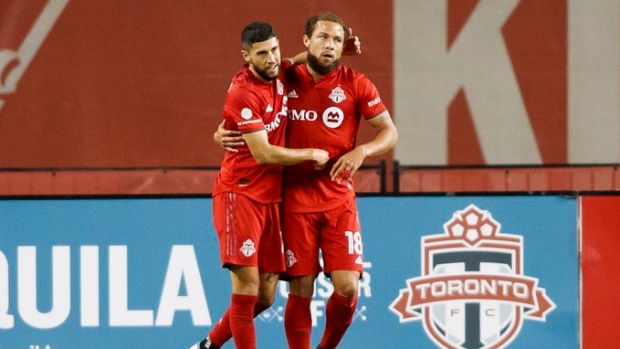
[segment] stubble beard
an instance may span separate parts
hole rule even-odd
[[[271,81],[276,80],[279,74],[280,70],[279,66],[276,70],[276,73],[273,75],[269,75],[271,74],[267,73],[267,69],[258,69],[255,67],[254,66],[254,70],[263,80],[271,82]]]

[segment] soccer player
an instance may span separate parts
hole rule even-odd
[[[244,28],[241,35],[242,55],[247,64],[234,76],[226,98],[223,114],[226,128],[240,130],[245,144],[236,153],[226,152],[213,190],[213,222],[218,236],[222,266],[229,269],[232,288],[231,304],[221,320],[212,330],[207,338],[194,345],[191,349],[220,348],[232,335],[237,349],[256,349],[254,317],[273,303],[279,273],[285,270],[282,248],[279,205],[281,198],[282,166],[306,162],[313,168],[322,169],[329,159],[327,151],[315,148],[288,149],[284,147],[287,118],[287,94],[280,71],[291,68],[292,62],[281,59],[278,40],[272,27],[265,22],[252,22]]]
[[[321,13],[308,19],[305,29],[304,42],[308,50],[307,63],[286,71],[285,78],[289,92],[289,122],[287,126],[287,147],[313,146],[328,150],[331,158],[337,160],[321,171],[315,171],[305,164],[286,167],[285,174],[283,210],[283,234],[290,291],[286,307],[284,321],[288,344],[290,349],[310,349],[311,323],[310,309],[316,276],[322,271],[332,279],[334,291],[327,304],[325,330],[318,348],[325,349],[336,348],[352,321],[356,307],[359,280],[363,272],[363,248],[352,177],[366,157],[380,155],[393,148],[398,138],[396,128],[374,84],[364,75],[340,64],[340,57],[350,32],[341,18],[332,13]],[[239,140],[233,133],[219,129],[214,135],[214,141],[227,150],[234,152]],[[370,142],[357,145],[357,132],[361,119],[367,120],[377,133]],[[324,269],[320,266],[319,251],[323,255]]]
[[[287,126],[287,147],[315,147],[328,150],[331,159],[338,159],[320,172],[303,163],[287,167],[284,178],[283,219],[283,235],[290,290],[284,317],[285,329],[290,349],[310,349],[311,319],[310,306],[314,289],[314,282],[319,272],[323,271],[332,280],[334,291],[326,305],[326,325],[318,349],[335,349],[352,321],[357,305],[358,284],[363,272],[363,247],[352,177],[366,157],[380,155],[393,148],[398,138],[394,123],[375,86],[368,77],[348,67],[340,65],[341,54],[348,35],[347,27],[342,19],[333,13],[322,13],[308,18],[305,28],[304,43],[308,50],[307,64],[295,66],[284,74],[289,92],[289,122]],[[358,129],[361,119],[367,120],[376,132],[374,138],[368,142],[356,146]],[[320,263],[319,251],[322,255],[323,268]]]

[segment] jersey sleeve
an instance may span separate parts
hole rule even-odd
[[[224,117],[228,124],[232,125],[234,129],[237,129],[243,133],[251,132],[266,129],[262,117],[262,103],[260,95],[257,92],[247,88],[239,87],[233,87],[229,92],[226,101],[224,111]]]
[[[366,119],[370,119],[384,112],[387,108],[383,102],[376,87],[365,74],[359,74],[356,79],[357,80],[358,104],[358,109],[361,115]]]

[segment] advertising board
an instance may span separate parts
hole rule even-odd
[[[578,348],[579,290],[576,214],[576,199],[556,196],[524,197],[364,197],[357,200],[364,240],[365,272],[360,284],[359,299],[353,322],[339,348],[386,347],[457,348]],[[229,273],[220,267],[217,241],[211,224],[211,198],[45,199],[0,200],[0,349],[149,348],[187,348],[203,336],[225,311],[230,299]],[[281,281],[275,303],[256,319],[258,347],[286,348],[282,322],[288,285]],[[314,346],[318,343],[323,328],[326,302],[333,289],[328,279],[319,276],[312,305]]]

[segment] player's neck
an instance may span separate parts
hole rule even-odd
[[[306,64],[307,71],[308,71],[313,78],[315,84],[319,79],[325,75],[320,74],[313,69],[309,64]]]

